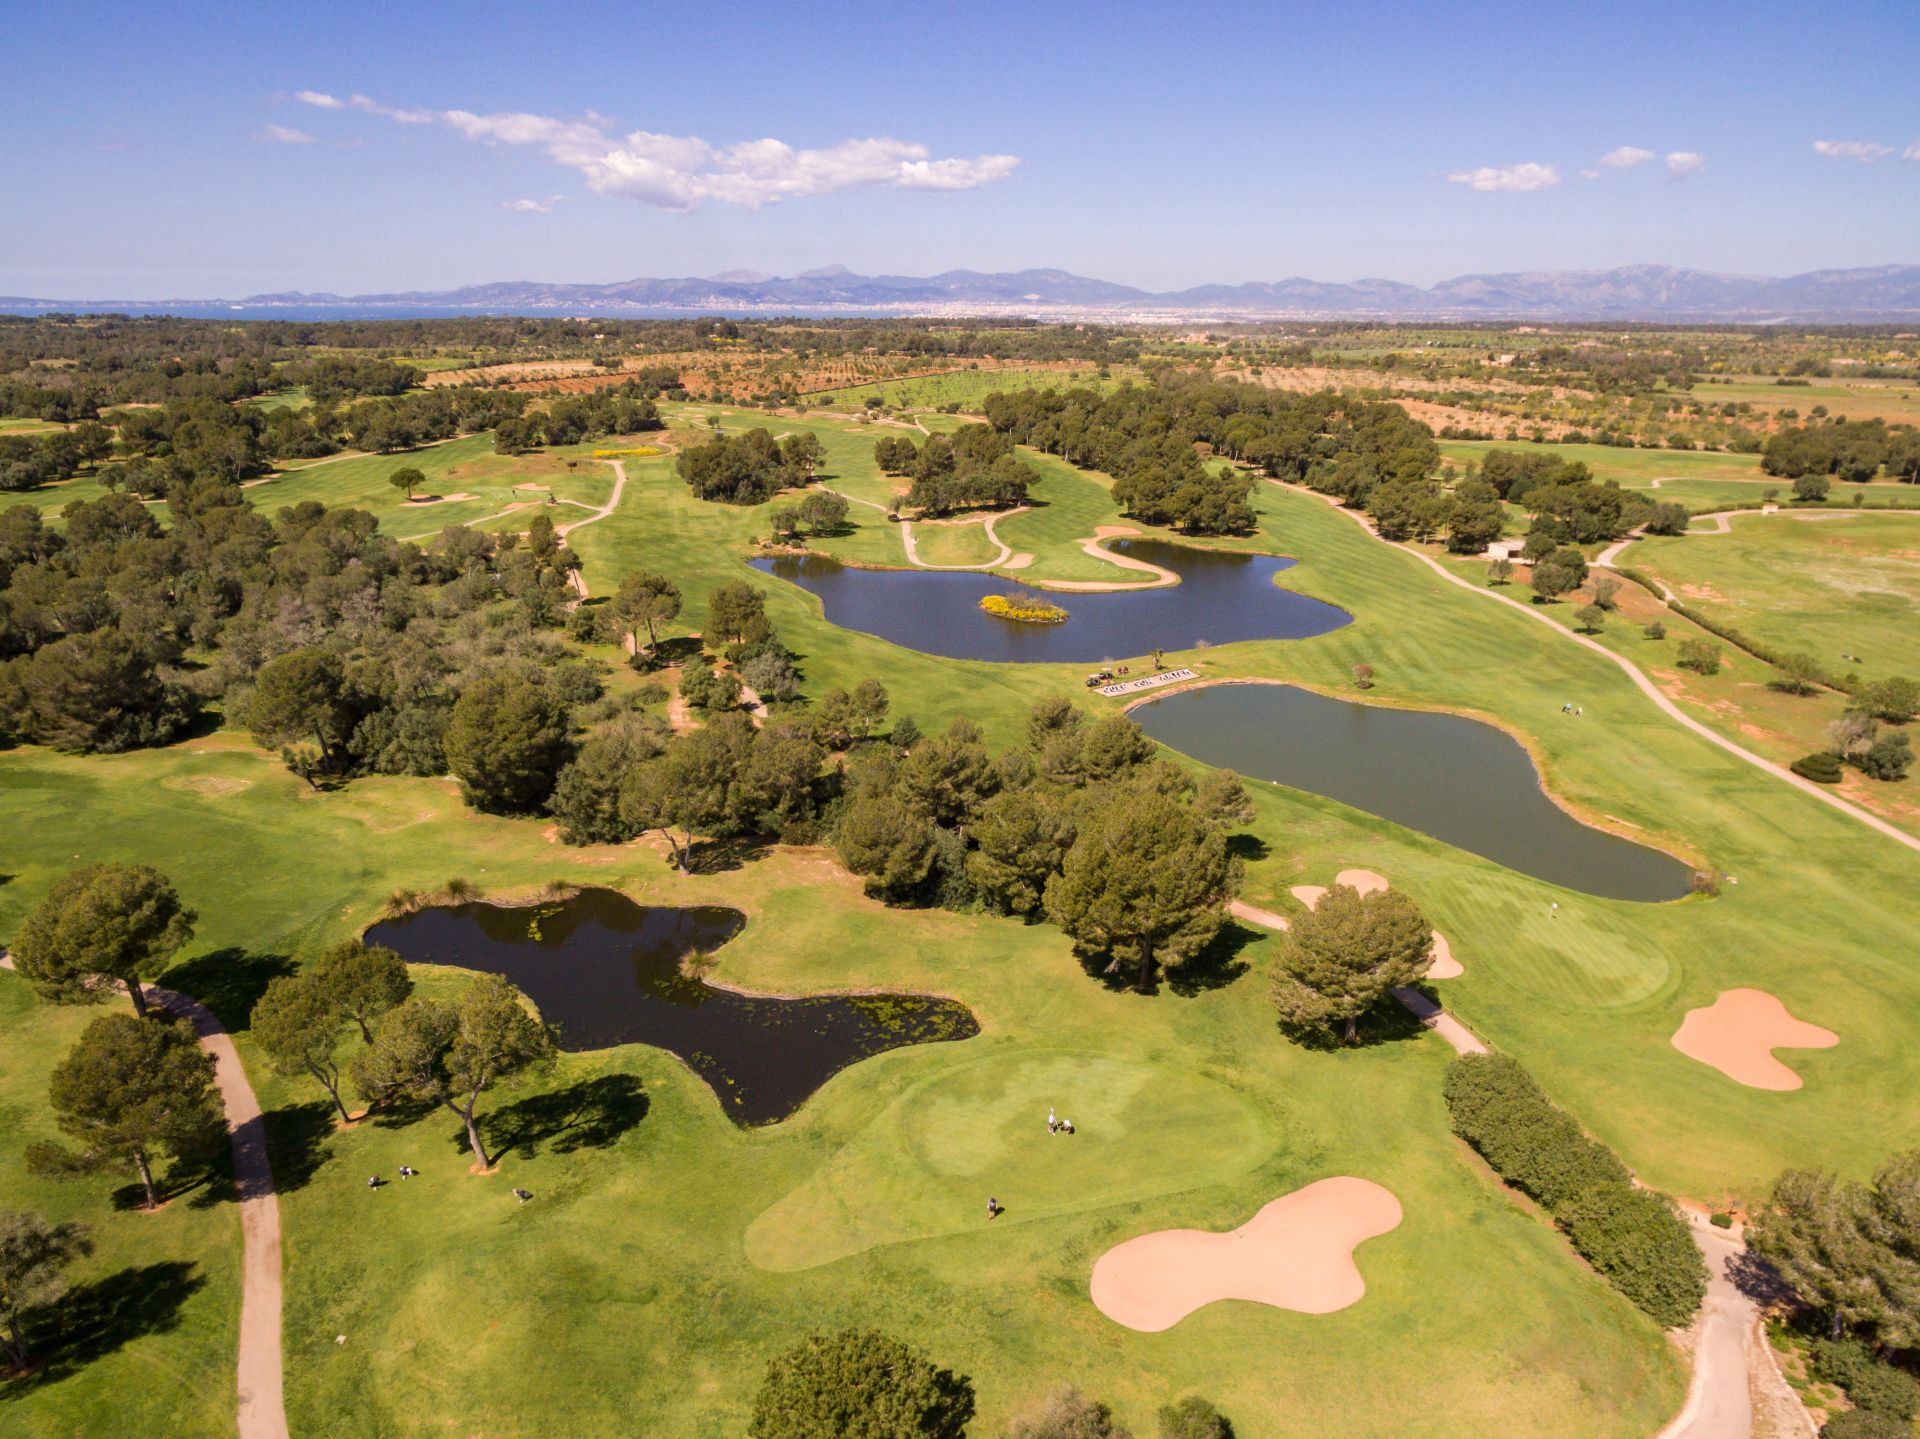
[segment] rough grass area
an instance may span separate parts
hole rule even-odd
[[[1920,607],[1920,515],[1853,515],[1840,511],[1826,517],[1740,515],[1730,519],[1731,533],[1645,538],[1630,549],[1630,562],[1660,578],[1687,603],[1783,651],[1804,650],[1837,674],[1855,671],[1870,679],[1896,674],[1920,677],[1920,633],[1911,621]]]

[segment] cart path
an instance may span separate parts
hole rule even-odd
[[[1527,603],[1510,598],[1453,573],[1435,559],[1408,546],[1381,539],[1383,543],[1412,556],[1449,583],[1492,602],[1501,603],[1599,655],[1625,672],[1637,687],[1669,718],[1740,760],[1791,786],[1919,854],[1920,839],[1845,799],[1736,743],[1679,709],[1637,665],[1592,638],[1565,628]],[[1322,500],[1380,539],[1364,515],[1344,508],[1337,499],[1288,482],[1269,480],[1274,484]]]
[[[283,1399],[282,1321],[282,1250],[277,1196],[266,1147],[264,1119],[229,1033],[213,1013],[188,996],[150,983],[144,993],[154,1004],[190,1021],[203,1049],[215,1060],[215,1079],[229,1127],[234,1176],[240,1197],[243,1244],[241,1306],[237,1364],[237,1432],[241,1439],[289,1439]],[[0,968],[16,969],[11,956],[0,951]]]

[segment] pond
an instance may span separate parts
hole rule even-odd
[[[1132,715],[1150,736],[1206,763],[1335,799],[1437,838],[1542,880],[1603,897],[1640,901],[1669,901],[1690,893],[1691,868],[1664,852],[1586,825],[1547,796],[1531,757],[1518,741],[1494,726],[1461,716],[1399,710],[1329,698],[1289,685],[1223,685],[1187,691],[1134,708]]]
[[[716,907],[646,908],[611,890],[589,889],[563,901],[522,908],[473,903],[430,908],[374,925],[366,941],[388,946],[410,962],[449,965],[502,974],[529,996],[556,1031],[563,1050],[593,1050],[624,1043],[652,1044],[677,1054],[713,1089],[727,1115],[740,1125],[765,1124],[788,1117],[833,1075],[854,1062],[904,1045],[972,1037],[979,1029],[969,1009],[954,1000],[904,993],[787,998],[739,993],[682,973],[681,961],[696,951],[707,954],[740,932],[745,920],[737,910]]]
[[[1274,576],[1297,563],[1289,558],[1208,550],[1153,540],[1110,540],[1113,550],[1171,569],[1182,577],[1179,585],[1119,592],[1035,591],[994,575],[968,571],[878,570],[849,567],[823,555],[763,557],[749,563],[820,596],[828,621],[917,650],[950,658],[993,661],[1087,663],[1252,639],[1297,639],[1323,634],[1350,623],[1351,616],[1333,605],[1275,585]],[[1002,595],[1039,596],[1068,610],[1065,624],[1034,624],[994,617],[978,609],[982,597]]]

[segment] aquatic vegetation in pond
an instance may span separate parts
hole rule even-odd
[[[385,944],[410,962],[452,965],[503,974],[528,995],[557,1030],[562,1049],[588,1050],[635,1042],[655,1045],[679,1055],[712,1089],[734,1122],[750,1126],[785,1119],[833,1075],[854,1062],[902,1046],[969,1038],[979,1031],[971,1011],[955,1000],[907,993],[784,997],[743,993],[706,982],[717,949],[739,933],[745,922],[740,912],[720,907],[644,908],[611,890],[586,890],[563,901],[530,909],[471,903],[424,908],[377,924],[367,932],[368,942]]]

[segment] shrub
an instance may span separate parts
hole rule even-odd
[[[1624,1184],[1593,1186],[1573,1200],[1558,1216],[1575,1248],[1621,1293],[1665,1327],[1687,1324],[1705,1295],[1707,1279],[1704,1263],[1684,1221],[1666,1196]]]
[[[1164,1406],[1158,1412],[1158,1427],[1160,1439],[1233,1439],[1234,1432],[1231,1424],[1210,1401],[1198,1396],[1189,1396],[1176,1403]]]
[[[1710,1223],[1715,1227],[1723,1229],[1731,1229],[1734,1217],[1729,1213],[1724,1211],[1716,1211],[1710,1215]]]
[[[979,607],[987,613],[1003,619],[1025,623],[1044,624],[1065,623],[1069,616],[1065,609],[1042,599],[1016,596],[985,596],[979,602]]]
[[[1447,1071],[1444,1090],[1454,1130],[1485,1157],[1496,1171],[1552,1213],[1594,1184],[1627,1183],[1627,1170],[1613,1154],[1584,1134],[1570,1115],[1554,1107],[1519,1063],[1508,1056],[1474,1056],[1471,1063],[1456,1062]]]
[[[1646,638],[1653,640],[1663,640],[1666,636],[1666,629],[1662,622],[1655,620],[1645,626],[1643,632]]]
[[[1691,669],[1704,676],[1710,676],[1719,673],[1721,666],[1721,652],[1717,646],[1705,641],[1694,639],[1686,639],[1681,642],[1676,662],[1683,668]]]
[[[1816,751],[1792,762],[1790,768],[1795,774],[1818,783],[1827,784],[1838,784],[1842,776],[1842,766],[1838,757],[1827,751]]]
[[[1107,1405],[1084,1395],[1075,1386],[1069,1385],[1054,1392],[1038,1405],[1016,1418],[1007,1429],[1008,1439],[1131,1439],[1130,1432],[1115,1422]]]
[[[1920,1405],[1920,1386],[1913,1378],[1879,1359],[1867,1345],[1856,1339],[1818,1339],[1812,1344],[1811,1367],[1816,1378],[1844,1389],[1855,1408],[1909,1422]]]
[[[1821,1439],[1911,1439],[1911,1426],[1883,1415],[1864,1410],[1855,1409],[1842,1412],[1831,1417],[1820,1431]]]
[[[1443,1090],[1454,1131],[1475,1148],[1502,1177],[1539,1201],[1557,1220],[1577,1250],[1626,1297],[1666,1326],[1685,1323],[1705,1295],[1707,1271],[1683,1220],[1663,1195],[1635,1188],[1625,1167],[1611,1151],[1584,1133],[1572,1116],[1554,1106],[1518,1062],[1503,1055],[1467,1055],[1454,1060],[1447,1070]]]
[[[748,1431],[752,1439],[811,1439],[824,1434],[900,1439],[923,1435],[941,1439],[960,1439],[976,1408],[970,1379],[936,1366],[927,1355],[890,1336],[871,1330],[845,1329],[834,1333],[814,1333],[772,1362],[756,1398]]]

